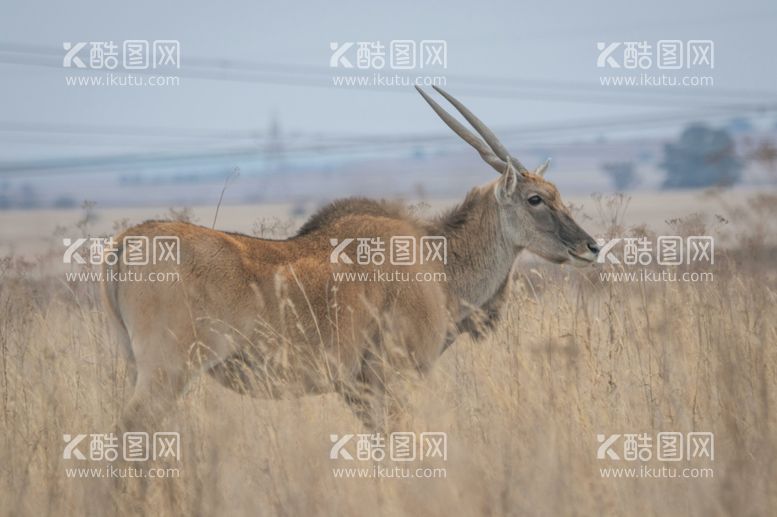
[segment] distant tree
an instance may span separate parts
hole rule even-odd
[[[634,187],[639,181],[639,179],[635,171],[635,167],[633,162],[615,162],[613,163],[607,163],[602,166],[605,173],[611,177],[616,191],[621,192]]]
[[[54,200],[53,205],[56,208],[63,209],[67,209],[74,208],[78,205],[76,200],[68,195],[63,195],[58,197]]]
[[[731,185],[739,181],[741,177],[742,161],[736,154],[735,144],[729,133],[722,129],[713,129],[703,124],[692,124],[685,129],[677,142],[664,145],[664,159],[661,165],[668,173],[663,183],[663,188],[688,188],[718,185]]]
[[[13,204],[10,193],[10,186],[7,181],[0,183],[0,210],[12,208]]]

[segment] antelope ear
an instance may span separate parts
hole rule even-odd
[[[550,165],[551,159],[549,158],[533,172],[535,174],[542,177],[544,175]]]
[[[517,172],[510,159],[508,157],[506,167],[497,184],[496,191],[497,200],[506,200],[512,198],[517,188],[518,183],[520,180],[519,173]]]

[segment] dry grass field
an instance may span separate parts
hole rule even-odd
[[[0,512],[6,515],[550,515],[775,515],[777,511],[777,273],[774,264],[775,196],[760,195],[739,208],[727,207],[669,222],[678,234],[716,236],[713,282],[605,282],[594,268],[582,271],[524,260],[515,273],[515,288],[498,326],[481,341],[461,336],[426,379],[406,381],[410,405],[406,431],[447,432],[447,460],[416,461],[412,467],[444,468],[444,478],[336,478],[333,468],[373,465],[368,461],[330,460],[330,435],[367,432],[335,395],[287,401],[264,401],[238,396],[205,377],[197,379],[162,430],[180,432],[181,461],[163,465],[179,468],[178,476],[149,480],[141,498],[129,481],[68,477],[66,469],[79,466],[100,467],[107,463],[63,459],[63,434],[109,433],[130,394],[125,364],[108,329],[94,284],[67,282],[55,267],[61,266],[61,248],[36,260],[6,257],[0,265]],[[606,478],[601,469],[636,465],[659,468],[668,463],[597,459],[597,434],[714,432],[714,457],[670,464],[678,473],[687,467],[711,469],[705,478]],[[617,202],[604,200],[596,223],[611,235],[650,233],[650,228],[633,224],[623,229]],[[88,224],[71,230],[89,232]]]

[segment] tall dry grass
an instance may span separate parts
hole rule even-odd
[[[714,231],[719,238],[713,283],[603,283],[596,273],[532,264],[518,268],[514,291],[495,330],[479,342],[463,336],[446,352],[428,378],[409,386],[409,431],[447,431],[448,455],[445,479],[337,479],[331,470],[349,462],[329,460],[330,435],[365,431],[335,395],[279,402],[256,400],[227,391],[206,377],[197,379],[163,429],[181,432],[183,451],[179,477],[150,481],[143,498],[106,479],[70,479],[64,471],[74,463],[62,459],[64,433],[110,432],[130,393],[124,363],[116,350],[92,284],[70,284],[46,274],[46,261],[31,265],[9,258],[0,265],[0,387],[0,510],[7,515],[73,515],[140,514],[169,515],[774,515],[777,510],[777,416],[777,312],[773,245],[768,220],[774,216],[774,198],[763,198],[746,209],[708,223],[702,216],[675,222],[679,231]],[[605,479],[599,469],[619,464],[596,459],[597,433],[652,433],[660,431],[712,431],[715,436],[715,461],[697,464],[715,469],[711,479]],[[650,230],[615,228],[613,232]]]

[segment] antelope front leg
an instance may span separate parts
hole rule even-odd
[[[357,378],[350,382],[339,383],[336,388],[346,403],[367,429],[373,432],[389,432],[395,430],[404,430],[403,426],[406,420],[406,405],[399,389],[399,380],[392,367],[384,358],[379,357],[369,352],[363,361],[361,370]]]
[[[343,398],[346,403],[354,414],[369,431],[378,431],[385,427],[385,421],[381,417],[382,411],[378,406],[380,405],[376,399],[382,395],[374,393],[372,387],[362,382],[356,381],[349,383],[343,383],[337,386],[337,390]]]

